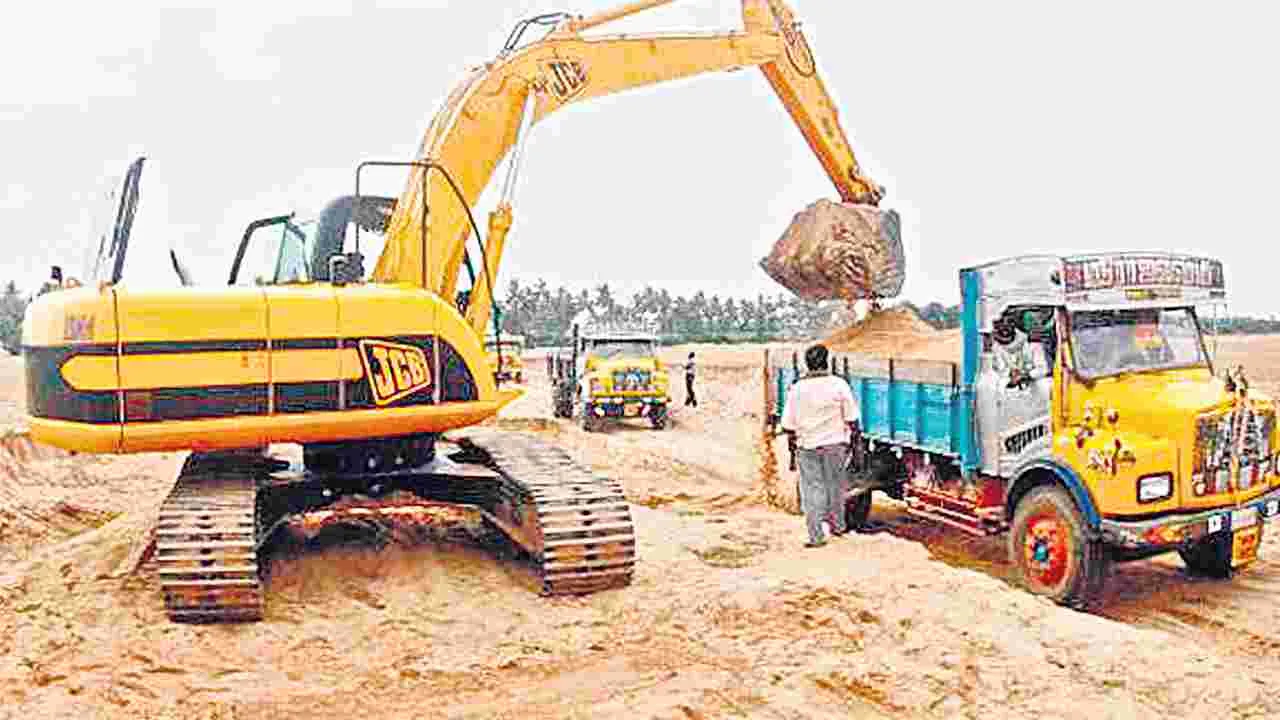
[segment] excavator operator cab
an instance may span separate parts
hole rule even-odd
[[[312,243],[314,221],[295,222],[293,214],[256,220],[248,226],[243,236],[232,265],[228,284],[238,286],[259,286],[309,282],[311,278],[307,261],[307,251]]]
[[[315,282],[333,282],[338,285],[367,280],[365,257],[377,258],[385,241],[386,225],[395,202],[393,198],[363,197],[360,204],[363,212],[352,212],[355,205],[353,196],[343,196],[332,201],[315,218],[299,220],[292,214],[265,218],[252,222],[245,230],[232,265],[228,284],[242,286],[280,285]],[[354,229],[359,222],[362,233],[360,252],[354,250]]]

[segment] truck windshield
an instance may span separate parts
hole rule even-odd
[[[1140,309],[1081,311],[1071,313],[1071,334],[1075,361],[1079,372],[1086,377],[1098,377],[1123,373],[1198,366],[1207,366],[1196,316],[1190,308],[1167,308],[1163,309]]]
[[[590,347],[590,356],[598,358],[607,359],[624,357],[631,358],[650,358],[654,356],[653,340],[644,339],[636,339],[634,340],[619,340],[593,341]]]

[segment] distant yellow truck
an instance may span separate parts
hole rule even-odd
[[[555,416],[572,417],[576,405],[579,411],[583,429],[589,432],[596,429],[609,418],[646,418],[655,429],[663,429],[667,425],[669,402],[669,374],[657,356],[658,336],[648,332],[612,331],[586,331],[579,335],[575,325],[572,348],[548,357],[548,369],[552,379]]]
[[[523,382],[523,354],[525,350],[525,340],[523,336],[517,335],[502,335],[500,340],[492,335],[488,335],[485,341],[486,358],[489,366],[494,375],[495,381],[499,382],[506,381]]]

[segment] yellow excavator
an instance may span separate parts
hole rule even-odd
[[[285,216],[255,221],[245,233],[226,286],[190,286],[166,290],[131,289],[122,277],[143,160],[128,169],[115,219],[78,286],[47,294],[30,304],[22,327],[31,435],[39,443],[89,453],[191,451],[160,511],[153,557],[168,615],[174,621],[261,619],[264,609],[260,555],[269,537],[287,518],[354,497],[409,490],[427,502],[473,507],[533,558],[545,594],[585,593],[630,584],[636,555],[633,521],[621,487],[574,463],[565,452],[527,435],[468,429],[495,415],[520,392],[500,388],[487,366],[484,345],[524,142],[536,122],[570,103],[707,72],[760,67],[847,204],[874,210],[884,191],[862,175],[798,24],[781,0],[743,0],[743,29],[721,33],[587,37],[584,31],[672,0],[641,0],[594,16],[544,15],[520,22],[497,58],[469,71],[432,118],[416,159],[404,163],[364,162],[356,169],[355,194],[336,199],[310,224]],[[379,165],[406,168],[408,179],[400,198],[361,195],[362,172]],[[502,160],[510,154],[509,171],[483,241],[470,210]],[[359,243],[380,233],[385,244],[367,278]],[[265,237],[271,266],[262,273],[245,272]],[[279,454],[280,446],[301,447],[301,461]],[[526,44],[523,36],[540,28],[547,34]]]

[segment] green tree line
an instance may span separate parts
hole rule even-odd
[[[14,281],[9,281],[0,295],[0,345],[11,354],[18,354],[21,341],[21,326],[24,312],[32,297],[21,294]]]
[[[649,287],[625,299],[605,282],[591,289],[571,290],[565,287],[552,287],[543,279],[529,286],[513,279],[499,303],[500,320],[503,333],[523,335],[530,346],[563,345],[576,319],[586,323],[635,324],[657,332],[666,343],[697,342],[756,342],[809,337],[832,328],[842,318],[843,302],[813,302],[782,294],[772,296],[760,294],[755,298],[725,298],[699,291],[691,296],[672,295],[668,290]]]
[[[936,329],[943,330],[958,328],[960,324],[960,305],[945,306],[937,302],[932,302],[920,307],[908,301],[899,302],[899,307],[906,307],[914,311],[918,317]]]

